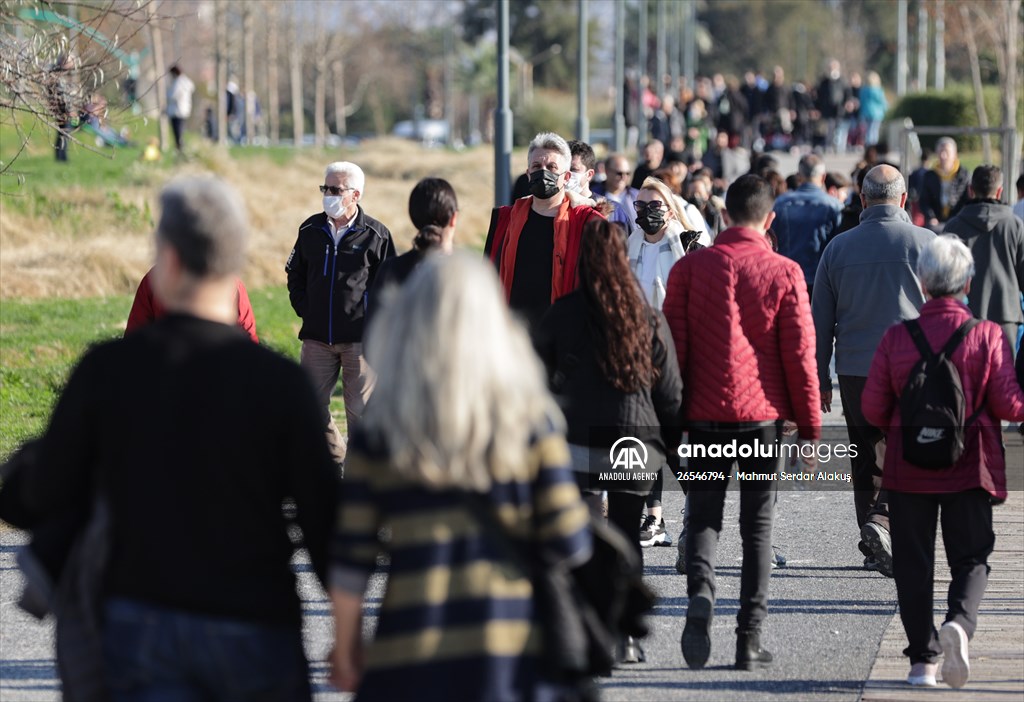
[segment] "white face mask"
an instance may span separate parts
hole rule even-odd
[[[570,178],[568,182],[565,187],[569,192],[577,193],[581,193],[581,185],[579,177],[577,173],[570,171]]]
[[[343,196],[325,196],[323,199],[323,210],[331,219],[340,219],[344,214],[346,209],[342,204]]]

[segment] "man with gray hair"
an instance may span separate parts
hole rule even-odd
[[[362,347],[367,296],[384,261],[396,253],[391,233],[381,222],[365,213],[360,204],[364,192],[365,176],[360,167],[351,162],[333,162],[326,167],[323,185],[318,186],[322,197],[322,211],[309,217],[300,225],[297,239],[285,266],[290,303],[303,322],[298,336],[302,341],[300,361],[310,374],[322,409],[324,429],[332,452],[340,466],[344,463],[346,444],[330,412],[330,399],[341,375],[348,433],[361,417],[374,383],[372,371],[365,362]]]
[[[875,351],[885,331],[893,324],[916,317],[924,300],[915,271],[920,250],[935,236],[931,231],[913,225],[904,208],[907,197],[905,182],[897,168],[886,164],[871,168],[864,180],[860,196],[864,207],[858,226],[838,235],[826,248],[816,270],[811,308],[816,332],[817,364],[823,412],[831,411],[833,389],[830,368],[834,344],[840,395],[850,441],[857,449],[856,457],[850,455],[856,515],[861,537],[859,548],[865,557],[864,566],[892,577],[892,559],[887,498],[881,491],[881,471],[875,460],[875,447],[884,434],[866,421],[861,410],[861,397]]]
[[[531,195],[493,210],[484,252],[496,266],[508,303],[513,310],[519,313],[532,331],[548,308],[557,299],[573,291],[577,287],[576,265],[584,225],[593,218],[604,218],[600,212],[588,204],[574,205],[565,190],[571,176],[572,155],[568,143],[555,133],[539,133],[528,148],[528,175]]]
[[[795,190],[788,191],[777,198],[773,208],[776,215],[772,228],[778,242],[778,253],[796,261],[803,270],[810,298],[819,260],[826,245],[838,232],[842,217],[842,204],[827,194],[824,188],[826,166],[817,155],[810,154],[802,157],[799,163],[799,172],[804,182]]]
[[[338,477],[318,422],[319,411],[307,376],[296,364],[255,343],[237,326],[236,279],[244,263],[249,226],[240,197],[222,182],[205,176],[175,181],[162,192],[152,287],[168,314],[121,339],[97,346],[85,354],[71,376],[38,445],[38,463],[24,475],[21,497],[39,525],[66,525],[91,536],[87,568],[75,557],[61,566],[60,587],[97,606],[91,620],[102,622],[94,645],[79,645],[68,661],[75,664],[89,650],[102,657],[103,674],[86,680],[60,666],[65,683],[103,684],[109,693],[115,680],[120,699],[266,699],[311,700],[308,666],[303,650],[302,609],[291,565],[294,551],[282,503],[291,500],[316,575],[325,583]],[[62,620],[67,610],[57,607],[58,628],[82,620]],[[96,574],[95,592],[85,592],[90,573]],[[78,699],[82,689],[64,689],[68,699]]]
[[[1010,344],[1011,352],[1016,350],[1019,325],[1024,321],[1020,301],[1021,291],[1024,287],[1024,221],[1015,216],[1010,206],[1001,201],[1003,190],[1003,173],[996,165],[981,165],[974,170],[968,190],[970,198],[960,212],[947,221],[944,232],[957,235],[970,249],[977,271],[968,294],[968,306],[975,317],[996,322],[1001,326]]]

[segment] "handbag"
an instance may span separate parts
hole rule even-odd
[[[591,515],[588,523],[593,537],[593,551],[587,561],[573,568],[561,563],[543,564],[526,543],[514,541],[481,496],[466,494],[465,501],[469,509],[507,558],[527,574],[531,581],[538,620],[542,629],[543,662],[549,675],[555,680],[574,682],[595,676],[608,675],[616,661],[615,655],[620,639],[625,636],[644,637],[649,631],[642,617],[654,607],[655,595],[643,582],[641,560],[628,540],[618,529]]]

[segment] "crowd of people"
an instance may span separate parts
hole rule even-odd
[[[759,70],[747,70],[741,79],[732,75],[697,76],[692,85],[683,84],[676,90],[663,89],[646,76],[628,78],[625,87],[625,121],[633,136],[639,135],[639,125],[645,125],[648,136],[661,142],[666,151],[684,152],[690,159],[701,160],[711,149],[721,134],[722,143],[758,151],[795,148],[822,149],[841,153],[879,144],[881,125],[889,105],[878,73],[870,71],[863,76],[856,72],[845,75],[839,62],[832,59],[817,83],[787,80],[783,66],[774,66],[769,77]]]
[[[335,624],[330,681],[364,699],[593,699],[590,683],[552,667],[536,591],[542,569],[607,563],[589,524],[603,518],[625,535],[642,564],[644,546],[671,545],[660,501],[664,474],[678,467],[676,447],[737,444],[740,457],[690,462],[718,478],[682,480],[688,497],[677,549],[689,599],[679,647],[688,667],[700,670],[712,659],[710,628],[717,608],[716,551],[733,467],[761,477],[740,482],[742,557],[734,666],[741,671],[767,668],[774,656],[762,646],[772,566],[782,563],[771,547],[779,456],[757,452],[792,435],[801,446],[816,446],[833,400],[832,359],[851,445],[855,538],[865,568],[894,578],[908,645],[911,685],[936,685],[940,657],[944,682],[959,689],[969,678],[968,642],[974,634],[994,543],[991,507],[1008,497],[1000,420],[1024,421],[1024,354],[1017,355],[1024,273],[1024,222],[1002,201],[1002,172],[987,164],[966,175],[945,141],[915,195],[896,166],[866,158],[851,176],[828,172],[822,157],[809,153],[787,178],[770,157],[756,159],[732,179],[677,155],[677,144],[651,141],[637,167],[621,153],[598,162],[590,145],[542,132],[528,146],[523,196],[493,211],[482,258],[453,250],[459,199],[447,180],[427,177],[413,187],[407,209],[417,232],[411,251],[398,256],[389,228],[362,208],[367,177],[354,162],[332,162],[325,169],[319,210],[301,223],[285,267],[290,302],[301,322],[299,367],[260,346],[241,274],[248,230],[244,205],[231,187],[210,177],[174,181],[162,192],[155,265],[141,282],[125,337],[89,350],[73,373],[44,434],[5,465],[0,517],[34,533],[21,565],[58,621],[57,656],[66,690],[94,686],[113,699],[312,699],[292,559],[295,523],[320,583],[330,594]],[[960,443],[938,470],[922,466],[913,449],[917,429],[904,409],[912,380],[927,387],[936,363],[961,390]],[[934,537],[940,519],[952,578],[947,616],[937,631],[932,616]],[[362,617],[369,581],[387,553],[387,585],[373,639],[364,641]],[[614,450],[622,436],[643,444],[648,472],[621,472]],[[638,664],[646,658],[639,639],[620,631],[619,661]],[[345,400],[346,432],[337,427],[329,405],[340,377]],[[728,151],[739,122],[719,132]],[[914,224],[910,199],[916,197],[925,220]],[[815,466],[815,452],[800,451],[803,469]],[[85,651],[66,647],[82,639],[96,642]],[[73,607],[98,602],[85,618]]]

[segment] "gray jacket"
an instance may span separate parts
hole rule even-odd
[[[1024,319],[1019,296],[1024,285],[1024,221],[1014,215],[1010,206],[990,201],[973,201],[946,223],[944,233],[958,235],[970,249],[974,260],[976,272],[968,296],[968,306],[974,316],[1001,324],[1021,323]]]
[[[924,300],[916,273],[916,265],[920,251],[935,235],[930,230],[914,226],[903,209],[894,205],[873,205],[862,211],[859,226],[838,235],[825,249],[817,268],[813,289],[812,310],[816,336],[818,373],[822,391],[831,390],[829,368],[834,340],[837,374],[867,377],[874,353],[885,331],[895,323],[916,317]]]

